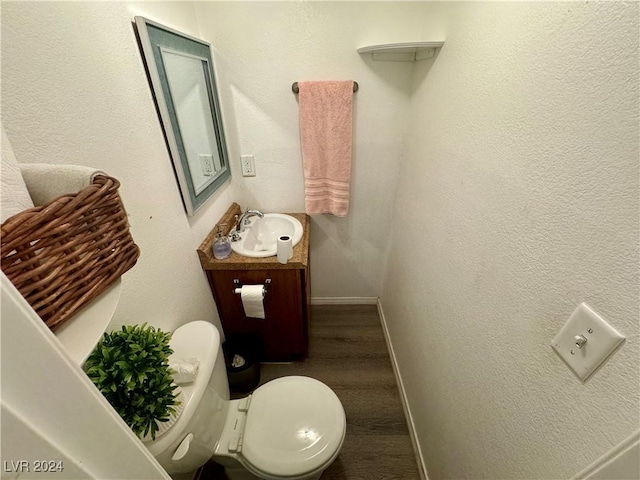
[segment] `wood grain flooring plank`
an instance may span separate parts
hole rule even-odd
[[[361,479],[365,480],[388,479],[419,479],[420,477],[411,442],[407,435],[357,435],[351,434],[346,438],[342,449],[337,459],[323,474],[322,480]]]
[[[342,358],[321,358],[309,357],[306,361],[289,364],[262,364],[261,369],[261,383],[280,377],[288,375],[299,375],[312,377],[323,382],[333,389],[338,388],[360,388],[365,389],[388,388],[397,388],[394,374],[388,359],[384,357],[362,358],[351,358],[346,361]]]
[[[322,358],[375,358],[380,357],[388,359],[388,354],[385,342],[381,331],[376,327],[346,327],[339,329],[328,327],[316,327],[311,329],[309,344],[309,357]]]
[[[349,389],[342,388],[334,390],[342,403],[347,417],[347,428],[348,434],[362,435],[367,434],[389,434],[396,435],[401,434],[405,435],[409,434],[397,389],[380,388],[374,389]]]
[[[322,325],[343,327],[350,326],[380,326],[380,321],[376,305],[326,305],[320,306],[316,305],[311,307],[311,321],[312,325]]]
[[[386,458],[383,462],[374,459],[370,461],[361,458],[356,461],[355,459],[344,460],[339,457],[335,462],[324,471],[321,480],[396,480],[421,479],[416,466],[415,468],[409,463],[416,461],[405,457]]]

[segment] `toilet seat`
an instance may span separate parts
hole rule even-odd
[[[264,477],[297,477],[323,469],[335,459],[342,445],[346,429],[346,418],[343,407],[335,393],[323,383],[312,378],[297,376],[291,376],[272,380],[254,391],[247,414],[242,443],[242,456],[252,469]]]

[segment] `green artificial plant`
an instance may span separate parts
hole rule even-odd
[[[168,421],[177,404],[174,384],[168,362],[168,358],[173,352],[169,345],[171,334],[145,324],[141,325],[122,326],[122,329],[104,335],[83,366],[85,372],[118,413],[136,434],[142,437],[150,434],[153,440],[158,429],[157,422]]]

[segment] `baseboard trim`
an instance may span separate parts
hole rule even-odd
[[[636,478],[638,471],[640,454],[640,429],[631,435],[583,470],[574,476],[571,480],[617,478]]]
[[[311,297],[310,301],[311,305],[376,305],[378,301],[378,297]]]
[[[378,298],[377,305],[385,339],[389,353],[394,373],[398,386],[402,404],[414,451],[416,457],[422,480],[428,480],[428,477],[425,463],[417,436],[415,426],[408,401],[401,374],[399,370],[395,353],[389,334],[387,324],[382,305]]]

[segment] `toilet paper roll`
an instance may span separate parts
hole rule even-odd
[[[290,236],[286,235],[284,236],[280,236],[277,241],[277,258],[279,263],[283,264],[287,263],[288,259],[292,258],[293,254],[292,239]]]
[[[244,311],[247,317],[263,319],[265,318],[264,306],[263,302],[264,294],[264,285],[243,285],[241,288],[241,298]]]

